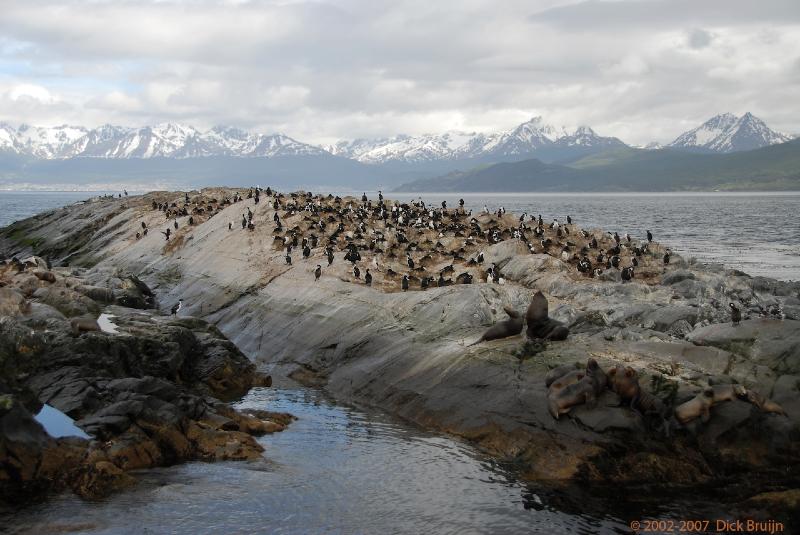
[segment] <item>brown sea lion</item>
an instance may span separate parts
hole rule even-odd
[[[510,317],[509,319],[499,322],[487,330],[480,339],[468,346],[475,345],[483,341],[495,340],[517,335],[522,331],[524,321],[519,312],[507,306],[503,306],[504,310]]]
[[[587,376],[591,378],[596,394],[600,394],[606,387],[608,383],[608,378],[606,374],[599,366],[598,362],[593,358],[589,358],[587,362],[586,369]]]
[[[777,403],[755,391],[747,389],[745,396],[747,401],[754,405],[764,412],[770,413],[774,413],[786,416],[785,410]]]
[[[559,419],[560,415],[568,413],[571,408],[578,405],[585,404],[590,408],[595,408],[597,398],[606,387],[607,376],[599,366],[595,359],[589,358],[585,370],[576,370],[569,372],[551,383],[548,394],[548,410],[555,419]]]
[[[555,381],[568,373],[583,368],[578,362],[573,364],[559,366],[553,369],[548,372],[545,378],[545,385],[548,387]]]
[[[102,331],[96,319],[92,318],[85,318],[74,318],[70,320],[71,329],[74,334],[80,334],[81,332]]]
[[[621,401],[628,401],[630,408],[635,410],[643,414],[655,414],[661,416],[664,420],[667,416],[667,408],[661,399],[642,389],[639,383],[638,373],[632,367],[623,367],[619,365],[609,370],[608,374],[609,388],[619,395]]]
[[[723,384],[721,385],[714,385],[711,387],[714,392],[713,404],[715,405],[722,402],[728,401],[732,401],[738,398],[746,397],[747,391],[744,386],[736,384]]]
[[[75,287],[76,291],[86,296],[95,301],[103,303],[112,303],[114,300],[114,293],[111,289],[97,286],[79,285]]]
[[[548,386],[548,396],[556,394],[568,386],[576,383],[586,377],[586,371],[581,369],[576,369],[560,377],[549,385]]]
[[[710,418],[710,409],[714,401],[714,391],[712,387],[706,387],[703,391],[699,393],[692,399],[678,406],[674,410],[675,419],[683,425],[699,417],[703,423],[707,422]]]
[[[541,339],[557,341],[565,340],[569,333],[569,329],[561,322],[548,317],[548,305],[547,300],[541,291],[537,291],[532,298],[531,302],[526,312],[527,330],[527,336],[532,339]]]
[[[56,280],[55,274],[50,271],[35,271],[33,274],[40,280],[51,283],[54,283]]]
[[[548,395],[548,410],[555,419],[559,419],[560,415],[568,413],[572,407],[583,404],[585,404],[590,408],[596,407],[596,399],[597,395],[592,378],[586,375],[582,379],[561,389],[554,393]]]
[[[608,375],[609,386],[611,390],[618,394],[621,400],[627,400],[632,401],[640,394],[641,390],[638,381],[638,374],[632,367],[625,367],[618,365],[608,371]]]

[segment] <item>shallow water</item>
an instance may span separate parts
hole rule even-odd
[[[238,406],[291,412],[300,418],[285,431],[258,439],[266,448],[262,462],[194,463],[139,472],[137,486],[99,502],[84,502],[68,493],[5,517],[0,514],[0,524],[14,533],[173,533],[178,534],[247,533],[627,533],[629,521],[640,518],[643,505],[621,501],[625,497],[597,489],[594,496],[537,488],[521,481],[511,467],[502,466],[465,443],[405,425],[381,413],[341,406],[322,396],[318,391],[289,385],[271,389],[255,388]],[[724,508],[713,503],[694,502],[689,506],[676,500],[651,500],[645,507],[648,515],[657,518],[683,518],[688,512],[707,517]]]

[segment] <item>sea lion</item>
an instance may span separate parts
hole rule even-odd
[[[678,406],[674,410],[674,416],[679,423],[685,424],[699,417],[703,423],[707,422],[710,418],[710,409],[714,401],[714,392],[713,387],[707,387],[692,399]]]
[[[597,393],[595,390],[593,381],[591,377],[584,375],[582,379],[561,389],[554,393],[548,395],[548,409],[552,416],[558,420],[561,414],[565,414],[569,412],[571,408],[578,405],[585,404],[590,408],[595,408]]]
[[[83,318],[74,318],[70,320],[70,323],[73,334],[78,335],[83,332],[98,331],[102,331],[96,319],[92,318],[85,317]]]
[[[468,346],[475,345],[483,341],[487,341],[504,338],[517,335],[522,331],[524,321],[519,312],[507,306],[503,306],[503,310],[509,315],[510,319],[499,322],[491,327],[484,333],[480,339]]]
[[[572,407],[585,403],[590,408],[595,408],[597,398],[606,387],[607,377],[594,358],[589,358],[585,370],[574,370],[549,384],[548,399],[548,410],[555,419],[559,419],[560,415],[568,413]]]
[[[727,401],[732,401],[738,398],[742,398],[747,395],[747,391],[744,386],[736,384],[723,384],[710,386],[714,392],[713,403],[715,405]]]
[[[55,274],[50,271],[35,271],[33,274],[40,280],[50,283],[54,283],[56,280]]]
[[[548,388],[553,382],[567,374],[578,369],[581,369],[582,367],[578,362],[573,364],[559,366],[549,371],[545,377],[545,384]]]
[[[587,362],[586,369],[587,376],[591,378],[596,394],[600,394],[606,387],[608,383],[608,378],[606,374],[599,366],[598,362],[593,358],[589,358]]]
[[[95,301],[103,303],[111,303],[115,300],[114,292],[110,289],[96,286],[78,285],[74,287],[76,291],[86,296]]]
[[[665,420],[667,416],[668,409],[662,400],[650,393],[643,390],[639,383],[638,373],[631,367],[617,366],[609,370],[608,375],[609,386],[620,398],[621,402],[628,401],[630,408],[644,415],[655,414]]]
[[[586,371],[583,369],[576,369],[562,376],[548,385],[548,396],[555,395],[568,386],[576,383],[586,377]]]
[[[611,390],[618,394],[621,400],[629,400],[631,404],[641,393],[641,389],[638,380],[638,373],[631,367],[625,367],[618,365],[608,371],[608,376],[609,386]]]
[[[764,412],[778,414],[786,416],[785,410],[777,403],[755,391],[747,389],[745,395],[746,400],[754,405]]]
[[[547,300],[541,291],[537,291],[532,298],[531,302],[526,312],[527,330],[527,336],[532,339],[541,339],[557,341],[565,340],[569,333],[569,329],[561,322],[548,317],[548,305]]]

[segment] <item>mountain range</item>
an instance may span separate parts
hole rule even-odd
[[[501,163],[465,171],[455,171],[439,177],[419,179],[397,187],[395,191],[418,192],[480,192],[619,191],[753,191],[800,190],[800,138],[788,142],[772,145],[749,151],[735,151],[723,153],[677,151],[673,149],[645,150],[627,147],[598,153],[564,164],[545,163],[537,159]]]
[[[643,149],[633,148],[617,138],[602,136],[586,125],[571,129],[555,127],[536,117],[509,130],[490,133],[450,131],[444,133],[346,141],[324,146],[304,143],[283,134],[259,134],[220,125],[204,132],[187,125],[170,123],[134,128],[109,125],[93,128],[74,126],[40,127],[0,123],[0,187],[11,187],[22,182],[32,184],[64,183],[93,184],[136,182],[146,184],[198,185],[216,183],[271,183],[279,187],[316,186],[323,188],[389,189],[404,183],[484,169],[497,164],[523,162],[535,159],[544,164],[564,167],[596,157],[601,161],[614,160],[621,154],[667,151],[672,159],[682,160],[682,153],[728,154],[786,143],[792,137],[772,130],[761,120],[747,112],[740,117],[726,113],[712,118],[666,145],[649,144]]]
[[[77,126],[38,127],[22,125],[16,129],[7,123],[0,123],[0,151],[43,159],[63,159],[79,157],[108,158],[187,158],[216,156],[261,157],[333,155],[369,164],[383,164],[393,162],[413,163],[491,158],[498,159],[542,153],[552,149],[572,150],[584,155],[588,152],[628,146],[618,138],[600,136],[589,126],[581,126],[573,130],[546,124],[541,117],[536,117],[507,131],[488,133],[450,131],[440,134],[428,134],[416,136],[400,135],[388,138],[359,139],[321,146],[301,142],[282,134],[258,134],[231,127],[218,126],[204,132],[189,126],[171,123],[135,128],[105,125],[93,129]],[[748,112],[740,117],[727,113],[715,116],[700,126],[684,133],[666,146],[671,148],[723,153],[747,150],[789,141],[792,137],[772,130],[762,121]],[[661,147],[650,143],[646,148]]]
[[[322,148],[302,143],[281,134],[268,135],[251,133],[231,127],[216,127],[203,133],[190,126],[168,123],[151,127],[131,128],[106,125],[93,129],[65,125],[54,127],[35,127],[24,125],[15,130],[8,123],[0,123],[0,150],[45,159],[63,159],[79,157],[108,158],[152,158],[156,157],[185,158],[217,156],[266,157],[326,154]]]

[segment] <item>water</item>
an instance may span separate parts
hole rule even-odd
[[[46,533],[135,534],[155,533],[191,534],[220,533],[442,533],[627,533],[630,520],[641,518],[642,504],[624,505],[622,496],[614,496],[610,506],[599,499],[536,488],[519,480],[511,469],[500,465],[460,441],[412,428],[380,413],[343,407],[322,396],[318,391],[287,385],[274,389],[254,388],[238,406],[291,412],[300,418],[283,432],[259,438],[266,451],[262,462],[193,463],[139,472],[137,486],[99,502],[85,502],[67,493],[0,519],[0,524],[16,534]],[[707,518],[718,507],[694,501],[689,505],[672,500],[649,506],[653,518],[682,518],[693,513]]]
[[[731,268],[739,269],[753,275],[762,275],[784,280],[800,280],[800,192],[778,193],[622,193],[554,194],[531,193],[515,194],[447,194],[427,193],[419,194],[399,193],[386,195],[401,200],[415,199],[420,196],[427,202],[438,203],[446,199],[449,207],[455,207],[462,196],[468,208],[479,212],[486,203],[491,211],[502,205],[510,212],[542,215],[547,223],[556,217],[563,222],[569,214],[575,223],[584,228],[599,228],[623,235],[627,232],[641,240],[648,229],[652,231],[656,240],[665,244],[686,258],[695,257],[704,262],[720,262]],[[99,192],[0,192],[0,227],[36,213],[94,196]]]
[[[108,192],[80,192],[70,191],[66,192],[46,191],[0,191],[0,227],[6,226],[15,221],[29,217],[33,215],[107,193]]]

